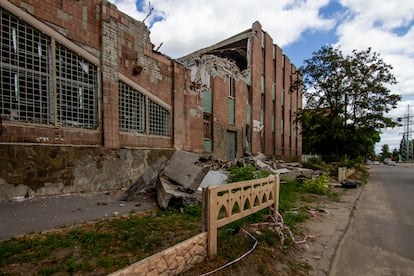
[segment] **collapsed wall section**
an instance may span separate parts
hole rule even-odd
[[[191,84],[190,89],[200,100],[195,111],[204,121],[204,127],[203,132],[197,134],[198,140],[204,141],[204,151],[219,159],[233,159],[237,157],[241,157],[245,152],[246,147],[244,143],[245,139],[247,93],[246,76],[246,70],[242,71],[240,69],[234,61],[221,57],[206,54],[201,56],[189,56],[181,61],[191,70]]]

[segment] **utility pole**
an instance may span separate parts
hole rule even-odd
[[[414,132],[411,128],[412,125],[414,125],[414,115],[410,115],[410,107],[408,104],[408,109],[407,114],[403,117],[401,119],[404,123],[404,127],[403,138],[400,149],[402,155],[405,159],[405,161],[412,160],[414,161],[413,146],[413,142],[411,136],[411,134]]]

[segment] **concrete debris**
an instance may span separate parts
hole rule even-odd
[[[162,171],[166,166],[169,160],[163,156],[157,160],[135,183],[126,190],[121,199],[125,201],[132,201],[136,199],[140,194],[146,193],[154,190],[156,184],[159,176]]]
[[[172,157],[170,161],[164,169],[161,175],[165,176],[173,182],[180,186],[180,190],[185,191],[192,193],[196,192],[202,180],[205,176],[209,170],[209,167],[199,163],[200,156],[196,154],[183,151],[176,151]]]
[[[280,174],[278,175],[283,174],[290,173],[290,170],[286,168],[281,168],[276,170],[275,169],[276,174]]]
[[[221,185],[227,183],[228,173],[227,175],[224,171],[210,170],[206,175],[200,184],[199,188],[198,189],[199,191],[203,189],[202,188],[206,187],[211,186]]]
[[[201,194],[202,188],[215,185],[222,185],[227,183],[228,169],[232,166],[244,167],[250,164],[260,170],[269,172],[273,174],[279,175],[281,180],[296,179],[309,179],[315,176],[315,172],[309,169],[302,168],[300,163],[286,163],[280,160],[275,160],[267,159],[265,155],[260,153],[255,156],[249,156],[232,161],[224,160],[215,160],[210,156],[201,156],[193,153],[177,150],[173,155],[169,161],[165,158],[161,158],[154,163],[149,170],[145,172],[139,180],[124,193],[122,200],[131,201],[143,194],[155,189],[157,199],[159,207],[165,209],[170,205],[172,199],[184,206],[197,204],[201,199]]]
[[[158,204],[162,209],[167,209],[172,199],[179,200],[182,205],[187,206],[192,206],[198,204],[201,200],[201,193],[190,193],[181,191],[177,188],[179,187],[164,177],[160,177],[156,185],[156,192]]]
[[[258,170],[265,171],[269,172],[273,174],[278,174],[276,170],[271,167],[271,166],[262,161],[258,159],[256,160],[255,161],[255,166]]]

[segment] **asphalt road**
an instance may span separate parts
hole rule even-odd
[[[414,167],[410,167],[379,165],[372,165],[368,184],[364,186],[361,196],[356,205],[351,222],[337,250],[329,275],[414,275]]]
[[[155,197],[147,195],[141,195],[134,201],[120,201],[122,191],[113,191],[105,193],[72,194],[39,198],[28,199],[21,202],[6,202],[0,203],[0,241],[27,234],[34,232],[40,232],[49,231],[60,227],[77,225],[83,223],[129,214],[133,212],[150,211],[158,208]]]

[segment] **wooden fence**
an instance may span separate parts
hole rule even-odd
[[[211,186],[203,189],[203,217],[208,233],[208,253],[210,257],[216,254],[217,250],[217,229],[227,224],[261,210],[267,207],[273,206],[274,210],[278,212],[279,196],[279,187],[280,183],[278,175],[271,175],[269,177],[217,186]]]

